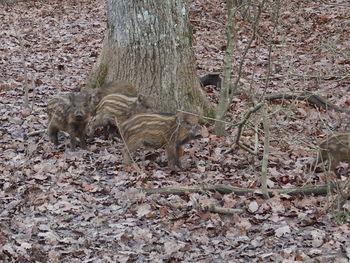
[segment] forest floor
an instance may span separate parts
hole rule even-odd
[[[153,154],[142,150],[135,157],[142,171],[122,166],[121,142],[113,142],[98,137],[89,139],[87,150],[70,151],[63,142],[58,148],[49,143],[47,133],[25,138],[24,134],[47,128],[47,116],[45,110],[48,98],[62,91],[76,91],[81,89],[100,52],[106,24],[106,7],[104,1],[73,0],[17,2],[13,4],[0,4],[0,94],[2,102],[0,106],[0,262],[289,262],[350,262],[350,235],[349,202],[338,211],[330,209],[337,195],[302,195],[276,194],[265,200],[259,191],[241,196],[214,192],[192,193],[186,192],[182,195],[147,195],[139,188],[158,188],[170,186],[191,186],[221,184],[250,188],[259,187],[263,152],[262,113],[255,113],[242,135],[242,141],[254,148],[256,128],[258,132],[257,156],[246,152],[234,144],[237,127],[227,126],[227,137],[214,136],[212,125],[207,125],[207,134],[186,146],[182,172],[172,172],[167,168],[165,152],[160,150]],[[238,87],[247,93],[235,96],[227,118],[228,122],[236,123],[252,105],[250,94],[291,92],[295,93],[314,92],[343,109],[350,108],[350,7],[348,1],[335,0],[325,1],[291,0],[280,6],[277,13],[276,4],[268,4],[261,17],[256,38],[247,54]],[[349,130],[350,117],[347,113],[319,108],[304,101],[292,100],[276,100],[268,104],[271,137],[267,180],[269,188],[287,188],[326,183],[327,177],[325,171],[311,172],[309,167],[317,152],[317,142],[334,132]],[[194,30],[198,75],[221,71],[226,44],[225,24],[226,20],[225,0],[192,0],[190,9],[191,21]],[[237,18],[237,49],[235,53],[234,73],[251,34],[251,17]],[[337,176],[331,176],[332,180],[345,181],[350,173],[350,164],[342,163]],[[219,93],[217,88],[209,86],[204,88],[210,100],[217,104]],[[207,210],[212,206],[242,210],[232,214],[223,214]],[[24,87],[29,87],[29,109],[24,106]],[[271,67],[269,82],[264,81]],[[275,13],[279,19],[275,24]]]

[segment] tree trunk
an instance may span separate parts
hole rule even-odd
[[[87,82],[87,88],[97,88],[105,82],[118,79],[129,81],[142,93],[154,98],[157,111],[174,112],[178,109],[197,111],[197,110],[207,112],[212,109],[200,86],[196,71],[194,54],[192,48],[192,33],[189,21],[187,1],[183,0],[179,1],[165,0],[146,0],[142,1],[130,0],[107,0],[107,16],[108,24],[102,52]]]
[[[236,1],[232,0],[227,0],[228,17],[227,28],[227,47],[224,58],[224,67],[223,74],[222,87],[220,93],[219,103],[217,109],[216,115],[215,130],[215,134],[219,136],[225,136],[225,123],[221,121],[223,121],[226,115],[228,110],[231,103],[232,97],[229,93],[232,93],[232,84],[231,86],[232,78],[231,74],[233,62],[233,54],[237,43],[236,34],[236,26],[234,23],[234,19],[236,7]]]

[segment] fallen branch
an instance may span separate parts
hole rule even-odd
[[[166,205],[172,208],[178,209],[183,211],[186,210],[197,209],[205,212],[208,211],[214,213],[222,214],[227,215],[231,215],[241,213],[243,212],[243,209],[239,209],[229,208],[217,206],[213,204],[206,206],[202,206],[198,203],[196,202],[192,205],[190,206],[176,205],[172,203],[167,203],[163,204]]]
[[[29,137],[38,136],[36,135],[41,135],[42,133],[46,133],[47,131],[47,129],[41,129],[43,130],[39,130],[24,134],[23,137],[24,139],[28,139]],[[70,136],[67,132],[63,131],[61,131],[59,132],[65,136],[65,137],[69,137]],[[77,139],[80,141],[78,137]]]
[[[288,99],[305,100],[309,103],[318,107],[326,109],[331,109],[349,114],[350,114],[350,109],[345,109],[341,108],[336,105],[329,102],[324,98],[318,95],[314,94],[310,92],[306,92],[298,94],[292,93],[281,93],[269,95],[265,95],[265,99],[270,101],[280,99]]]
[[[344,253],[340,252],[335,252],[327,255],[323,255],[314,257],[304,261],[304,262],[309,263],[327,262],[347,262],[348,258],[348,255]]]
[[[350,7],[349,3],[348,5],[346,4],[340,4],[336,3],[326,2],[325,0],[321,0],[322,3],[327,5],[338,6],[346,7]]]
[[[190,193],[200,193],[204,194],[208,192],[218,192],[222,194],[227,194],[234,193],[238,195],[243,195],[256,192],[261,193],[260,189],[254,188],[245,188],[229,186],[229,185],[218,184],[216,185],[188,186],[167,187],[161,188],[154,188],[140,189],[149,195],[154,194],[171,195],[169,194],[178,195],[184,195]],[[275,193],[293,195],[303,194],[308,195],[312,194],[321,195],[327,194],[327,190],[334,190],[336,185],[332,184],[330,185],[325,185],[305,186],[297,188],[275,189],[268,189],[269,195],[274,195]]]
[[[204,211],[208,211],[214,213],[222,214],[227,215],[231,215],[241,213],[243,212],[243,209],[236,209],[230,208],[220,207],[213,205],[209,205],[211,206],[203,207],[202,210]]]
[[[350,77],[350,74],[344,75],[314,75],[302,74],[288,73],[290,74],[279,75],[281,74],[276,74],[269,76],[269,79],[291,79],[291,76],[292,78],[294,80],[305,80],[318,79],[326,81],[331,80],[340,81]],[[264,80],[267,78],[265,77],[260,77],[259,80]],[[293,77],[297,77],[295,78],[293,78]]]
[[[46,129],[41,129],[43,130],[32,131],[34,132],[27,133],[23,135],[24,139],[28,139],[30,137],[39,135],[43,133],[46,133]]]
[[[248,110],[244,115],[242,119],[242,120],[235,124],[234,125],[234,126],[238,126],[238,131],[236,136],[235,143],[244,150],[245,150],[252,154],[256,154],[257,153],[248,146],[240,142],[240,138],[244,128],[245,124],[249,119],[251,115],[259,110],[264,104],[261,102],[256,105]],[[224,154],[226,154],[230,153],[235,150],[232,147],[231,149],[225,152]]]

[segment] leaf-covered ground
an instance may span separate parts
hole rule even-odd
[[[217,193],[174,195],[146,195],[137,189],[144,187],[186,186],[209,184],[225,184],[244,187],[258,187],[260,181],[263,137],[260,114],[256,114],[242,136],[243,141],[253,147],[255,142],[254,129],[259,130],[258,153],[255,157],[233,145],[236,128],[228,127],[228,137],[215,137],[209,124],[204,138],[193,142],[186,149],[181,172],[171,173],[166,166],[166,156],[162,150],[153,153],[142,151],[135,156],[142,172],[122,166],[121,143],[108,141],[98,137],[89,139],[89,150],[69,151],[64,143],[58,148],[49,143],[46,133],[24,139],[24,134],[47,128],[47,118],[45,111],[47,99],[58,92],[80,90],[100,51],[105,27],[105,1],[56,1],[31,1],[0,5],[1,30],[0,35],[0,143],[0,262],[297,262],[348,262],[350,258],[350,232],[348,219],[337,225],[333,214],[328,210],[333,196],[301,196],[277,195],[265,201],[259,193],[242,196],[232,194],[222,195]],[[257,36],[247,54],[239,87],[254,94],[263,93],[269,66],[269,44],[273,43],[271,54],[271,74],[266,93],[312,91],[342,108],[350,108],[350,33],[349,2],[339,0],[332,0],[336,5],[325,4],[319,1],[293,0],[281,4],[275,29],[274,15],[277,11],[275,5],[268,5],[262,15]],[[331,132],[347,130],[350,122],[348,114],[316,108],[306,102],[286,100],[270,102],[271,141],[268,171],[268,187],[285,188],[324,183],[326,179],[325,172],[311,173],[308,166],[317,153],[316,142]],[[225,1],[192,0],[190,13],[195,37],[195,49],[199,75],[212,71],[221,71],[226,44],[225,24],[226,14]],[[237,20],[237,50],[235,54],[235,69],[250,37],[252,16]],[[252,103],[248,95],[235,96],[227,121],[238,122]],[[209,212],[204,207],[211,206],[242,209],[242,213],[227,215]],[[218,102],[218,89],[209,86],[204,88],[213,104]],[[24,86],[29,86],[30,110],[24,107]],[[344,180],[350,169],[343,163],[338,175]],[[230,154],[223,154],[233,148]]]

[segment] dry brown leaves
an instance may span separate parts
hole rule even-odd
[[[1,29],[0,34],[0,118],[1,122],[0,135],[0,262],[257,262],[292,262],[316,259],[320,262],[346,262],[350,257],[350,230],[348,224],[335,225],[326,211],[330,201],[325,197],[292,197],[282,194],[265,201],[259,194],[245,196],[189,193],[182,196],[144,195],[138,188],[222,183],[246,187],[259,185],[262,153],[262,133],[259,139],[259,155],[253,156],[236,147],[231,155],[222,154],[232,147],[236,130],[228,127],[229,137],[221,138],[213,135],[211,125],[207,129],[205,137],[186,147],[182,172],[172,173],[166,168],[166,159],[163,151],[136,159],[142,170],[139,174],[133,168],[125,169],[121,163],[121,144],[98,138],[90,139],[88,151],[69,152],[63,143],[58,149],[48,142],[47,134],[24,139],[23,134],[46,128],[47,120],[45,109],[47,98],[60,91],[80,90],[101,49],[105,24],[105,1],[28,1],[0,6]],[[268,92],[307,91],[316,92],[341,107],[350,107],[349,62],[350,31],[349,8],[295,0],[286,2],[281,8],[278,34],[272,35],[272,3],[263,14],[258,37],[248,53],[240,83],[241,88],[258,93],[262,92],[268,64],[268,46],[271,36],[274,44],[271,60],[273,69]],[[270,104],[271,120],[271,151],[268,173],[268,187],[287,187],[324,182],[324,173],[311,174],[306,166],[316,154],[315,139],[328,132],[346,129],[350,117],[336,112],[320,110],[303,102],[279,101]],[[191,18],[195,35],[195,48],[199,74],[209,71],[221,71],[226,42],[225,31],[226,14],[224,1],[193,0],[191,4]],[[251,22],[238,18],[238,43],[235,55],[237,61],[249,38]],[[248,98],[243,95],[235,98],[228,117],[228,121],[238,121],[250,106]],[[220,215],[204,209],[210,205],[243,209],[244,213],[233,215]],[[244,143],[254,145],[253,126],[262,119],[257,114],[242,136]],[[23,109],[23,90],[28,85],[32,110]],[[218,91],[212,87],[206,87],[210,101],[217,101]],[[27,69],[27,82],[22,57]],[[339,0],[331,2],[347,3]]]

